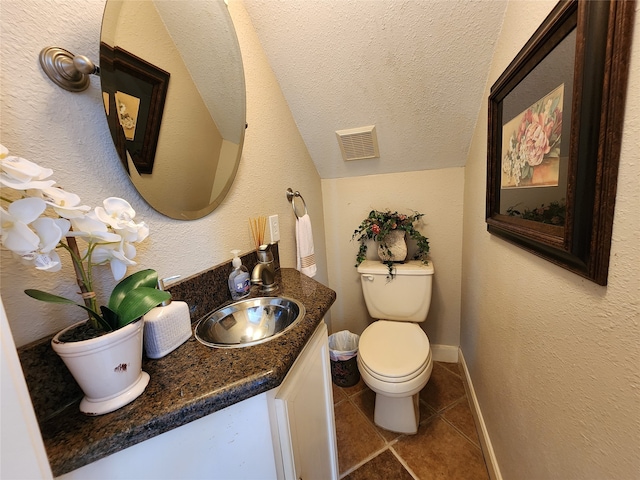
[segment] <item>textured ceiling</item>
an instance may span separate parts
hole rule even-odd
[[[501,28],[506,2],[499,0],[466,1],[436,0],[243,0],[312,158],[322,179],[463,166],[479,111],[495,42]],[[380,158],[344,162],[334,131],[376,124],[380,153]]]

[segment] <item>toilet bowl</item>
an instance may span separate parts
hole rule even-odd
[[[374,422],[381,427],[396,432],[412,434],[417,432],[419,420],[419,393],[427,383],[430,377],[433,365],[428,337],[417,324],[378,320],[365,330],[360,338],[357,361],[362,379],[376,394],[374,414]]]
[[[429,381],[433,365],[428,336],[418,324],[426,319],[430,304],[433,264],[425,265],[418,261],[396,266],[394,278],[389,282],[387,266],[381,262],[365,261],[359,266],[365,298],[369,312],[375,318],[380,318],[367,327],[360,336],[357,363],[363,381],[376,393],[374,419],[375,424],[390,431],[408,434],[416,434],[419,422],[419,393]]]

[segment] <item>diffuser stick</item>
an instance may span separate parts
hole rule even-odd
[[[264,238],[266,227],[266,217],[262,216],[255,218],[250,218],[250,223],[251,231],[255,246],[257,251],[264,242]]]

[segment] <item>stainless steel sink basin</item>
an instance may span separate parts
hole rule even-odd
[[[282,334],[301,321],[305,314],[305,308],[299,301],[285,297],[259,297],[240,300],[216,310],[199,320],[195,328],[195,337],[202,343],[207,346],[223,348],[235,348],[256,345],[270,340]]]

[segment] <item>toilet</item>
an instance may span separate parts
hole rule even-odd
[[[380,261],[365,260],[358,267],[365,301],[370,315],[376,320],[364,330],[359,339],[357,363],[363,381],[376,394],[374,416],[375,424],[387,430],[414,435],[417,431],[419,420],[419,393],[429,380],[433,365],[432,356],[428,337],[419,324],[425,321],[430,307],[434,269],[432,261],[426,264],[418,260],[394,265],[393,279],[389,279],[388,267]]]

